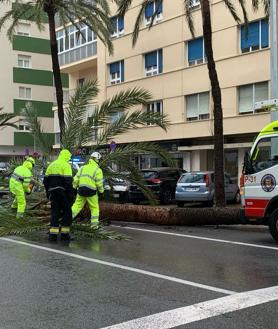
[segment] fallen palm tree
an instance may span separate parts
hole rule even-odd
[[[240,224],[240,210],[236,207],[212,208],[174,208],[147,206],[138,205],[102,203],[101,206],[101,218],[104,220],[135,222],[147,223],[159,225],[183,225],[188,226],[203,225]]]

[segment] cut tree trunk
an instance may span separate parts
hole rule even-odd
[[[137,222],[161,225],[182,225],[186,226],[209,225],[219,225],[240,224],[240,210],[238,207],[204,208],[171,208],[136,205],[130,205],[124,204],[124,205],[108,203],[101,203],[101,220],[106,221],[114,221]]]
[[[207,56],[207,64],[211,85],[212,95],[214,106],[213,112],[214,116],[214,159],[215,181],[215,207],[223,207],[225,204],[224,174],[224,149],[223,126],[223,117],[222,104],[221,91],[220,87],[214,59],[212,44],[212,30],[211,26],[210,5],[209,0],[202,0],[201,5],[203,24],[203,32],[206,56]]]

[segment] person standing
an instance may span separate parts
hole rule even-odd
[[[24,217],[26,206],[26,202],[25,193],[31,193],[32,189],[31,183],[32,181],[32,170],[35,164],[35,160],[31,157],[28,157],[20,166],[16,167],[11,176],[9,183],[9,189],[13,196],[14,196],[14,200],[12,204],[11,208],[17,210],[16,219],[20,219]]]
[[[70,229],[72,221],[72,215],[71,208],[74,198],[72,169],[69,163],[72,155],[68,150],[64,149],[59,153],[58,159],[49,164],[45,174],[44,180],[44,184],[46,191],[47,196],[51,202],[51,220],[49,234],[49,241],[57,241],[57,238],[60,232],[59,223],[59,218],[62,217],[61,230],[61,241],[70,241]]]
[[[93,152],[90,159],[88,164],[80,168],[74,178],[73,186],[77,191],[77,196],[75,202],[72,207],[72,214],[74,219],[83,208],[86,202],[88,203],[90,209],[91,215],[91,224],[94,228],[99,226],[99,210],[98,193],[102,194],[104,193],[103,182],[103,173],[99,165],[99,161],[101,158],[101,154],[98,152]]]

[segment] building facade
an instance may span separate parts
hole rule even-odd
[[[39,31],[31,21],[27,20],[22,20],[16,28],[15,34],[12,41],[8,40],[5,29],[2,30],[0,34],[1,49],[0,56],[0,107],[3,107],[3,112],[9,112],[17,115],[16,120],[17,129],[11,128],[6,128],[0,131],[0,161],[6,161],[12,156],[21,156],[29,153],[31,154],[34,150],[39,151],[29,131],[28,126],[20,114],[26,103],[30,102],[38,111],[44,132],[54,143],[53,124],[53,101],[54,95],[52,71],[52,67],[50,53],[49,32],[46,24],[44,31]],[[4,3],[0,3],[0,10],[1,15],[11,9],[12,4]],[[66,86],[69,82],[65,81]],[[47,23],[47,18],[44,22]]]
[[[98,79],[101,91],[97,101],[99,103],[122,90],[138,87],[143,87],[152,93],[153,101],[141,110],[166,113],[171,123],[166,133],[156,126],[143,127],[119,137],[114,141],[119,144],[141,141],[155,141],[167,148],[177,160],[177,164],[187,170],[213,170],[213,107],[202,34],[202,24],[200,8],[198,1],[194,2],[193,16],[195,24],[196,35],[193,39],[185,20],[183,1],[179,0],[164,1],[158,11],[154,26],[149,30],[150,17],[157,10],[155,1],[148,6],[145,12],[145,17],[136,46],[132,48],[132,32],[141,1],[133,1],[133,5],[124,18],[112,16],[115,25],[114,42],[114,53],[111,57],[104,45],[87,30],[86,39],[81,42],[72,27],[70,45],[66,44],[63,29],[57,28],[57,37],[62,40],[59,48],[62,71],[69,74],[69,88],[74,89],[86,79]],[[225,150],[225,162],[226,170],[236,180],[240,174],[245,151],[250,147],[255,136],[270,119],[269,110],[255,109],[255,103],[269,98],[270,62],[269,26],[262,9],[254,13],[248,3],[249,20],[250,22],[248,30],[236,24],[222,0],[213,0],[211,6],[214,54],[221,88],[224,120]],[[137,159],[140,168],[161,166],[160,160],[142,155]],[[56,134],[59,128],[55,123]]]

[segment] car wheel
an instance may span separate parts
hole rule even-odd
[[[233,203],[239,204],[241,202],[241,198],[240,191],[237,191],[233,201],[235,202]]]
[[[166,205],[170,203],[171,201],[171,194],[170,190],[163,190],[161,194],[160,201],[160,202],[162,205]]]
[[[271,215],[269,223],[269,229],[272,236],[277,243],[278,241],[278,209],[276,209]]]
[[[184,202],[180,201],[177,201],[177,206],[179,207],[183,207],[184,206]]]

